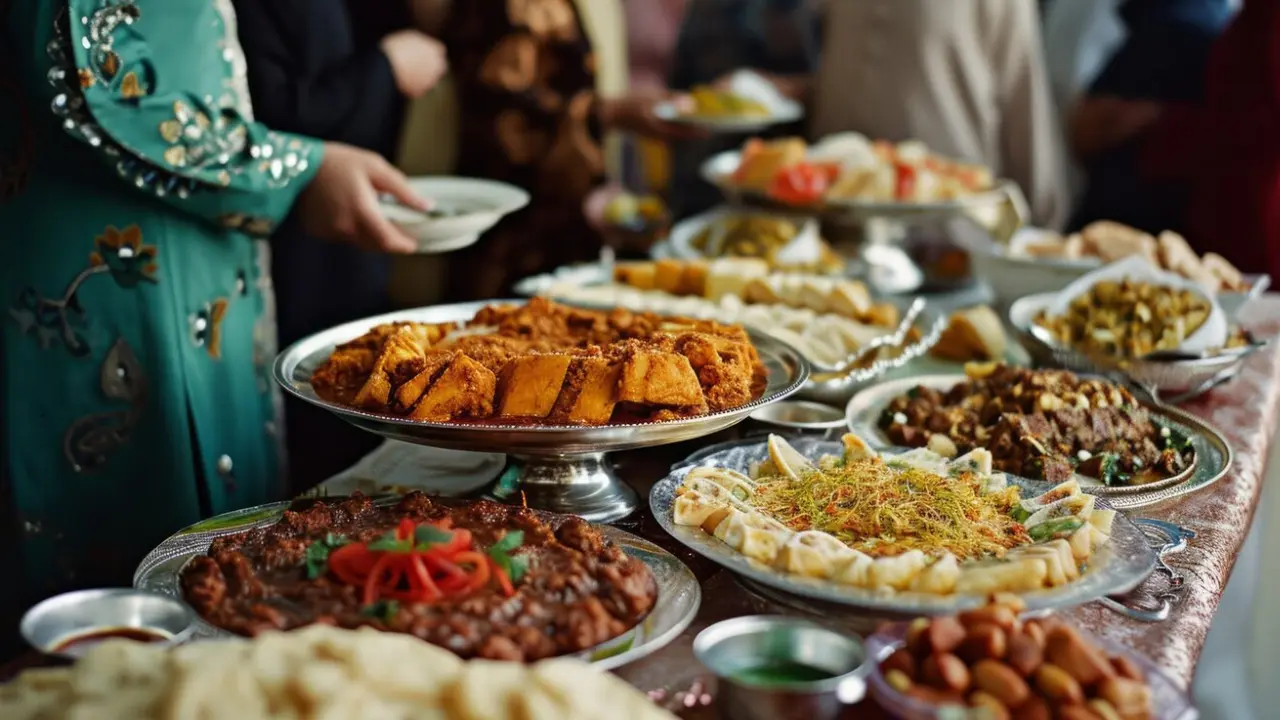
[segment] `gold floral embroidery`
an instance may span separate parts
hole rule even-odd
[[[106,79],[112,80],[119,71],[120,65],[120,58],[114,51],[106,51],[103,56],[100,65],[101,70]]]
[[[218,298],[210,304],[208,312],[209,316],[208,321],[207,339],[205,345],[206,350],[213,359],[221,359],[221,327],[229,306],[229,298]]]
[[[85,67],[78,70],[78,76],[81,89],[87,89],[93,86],[96,81],[93,72]]]
[[[121,82],[120,89],[121,96],[127,99],[136,99],[144,96],[147,94],[145,90],[142,86],[135,72],[130,71],[125,74]]]
[[[175,143],[181,138],[182,130],[182,124],[175,120],[171,119],[162,122],[159,127],[159,131],[162,138],[169,143]]]
[[[228,229],[241,232],[256,237],[265,237],[270,235],[274,229],[274,222],[267,218],[246,215],[242,213],[223,214],[218,219],[219,223]]]
[[[487,84],[499,87],[511,92],[521,92],[531,87],[538,75],[538,45],[535,39],[527,35],[508,35],[498,43],[485,59],[480,68],[480,80]]]
[[[156,282],[156,274],[158,270],[156,259],[158,252],[155,246],[144,244],[140,227],[135,224],[121,229],[108,225],[102,234],[95,237],[94,242],[95,250],[89,253],[89,265],[94,268],[105,266],[110,270],[117,283],[124,287],[132,287],[143,281]]]
[[[175,145],[166,149],[163,154],[165,161],[171,165],[177,167],[184,167],[186,164],[186,150],[184,146],[179,145]]]

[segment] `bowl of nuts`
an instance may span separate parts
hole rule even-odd
[[[1108,641],[1089,634],[1053,616],[1037,619],[1019,617],[1024,607],[1016,597],[996,597],[988,606],[954,616],[928,618],[887,626],[867,639],[867,651],[876,666],[867,681],[871,693],[884,709],[905,720],[1194,720],[1199,714],[1177,684],[1146,659]]]

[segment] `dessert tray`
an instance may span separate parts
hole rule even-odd
[[[339,344],[358,337],[377,324],[408,321],[427,323],[466,322],[487,305],[522,304],[520,300],[494,300],[412,309],[347,323],[307,337],[284,350],[273,365],[274,377],[287,392],[307,402],[330,411],[359,428],[390,439],[443,448],[508,454],[515,463],[487,493],[496,499],[550,511],[578,515],[592,522],[610,522],[629,515],[638,506],[637,494],[614,474],[604,454],[609,452],[679,442],[711,434],[745,420],[756,409],[797,392],[809,378],[809,363],[787,344],[754,330],[749,336],[769,374],[767,384],[759,398],[740,406],[694,417],[666,421],[585,426],[524,425],[495,422],[476,424],[422,421],[366,412],[320,398],[311,384],[312,374]]]

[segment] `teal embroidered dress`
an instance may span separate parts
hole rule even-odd
[[[73,586],[127,583],[144,552],[173,531],[210,514],[279,499],[284,490],[279,466],[277,406],[269,373],[274,351],[270,283],[259,241],[284,216],[319,164],[321,148],[315,141],[270,131],[251,120],[230,0],[0,0],[5,61],[0,73],[0,225],[4,254],[0,263],[2,424],[7,503],[17,524],[28,576],[22,586],[41,596]]]

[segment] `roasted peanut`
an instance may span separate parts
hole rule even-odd
[[[903,672],[897,669],[885,671],[884,676],[886,683],[896,690],[901,693],[906,693],[913,685],[912,680]]]
[[[1030,676],[1043,662],[1043,653],[1042,646],[1036,643],[1031,634],[1025,631],[1020,634],[1016,634],[1009,637],[1006,661],[1016,672],[1025,677]]]
[[[1010,720],[1010,711],[995,697],[983,692],[978,691],[971,694],[968,699],[970,707],[985,711],[986,717],[992,720]]]
[[[1099,716],[1086,707],[1081,705],[1075,706],[1067,706],[1057,708],[1057,716],[1058,720],[1099,720]]]
[[[932,620],[924,633],[924,637],[927,650],[925,654],[932,653],[940,654],[953,652],[965,637],[965,629],[955,617],[943,617]]]
[[[982,660],[972,667],[972,680],[976,688],[994,697],[1007,707],[1016,708],[1026,701],[1030,694],[1030,689],[1025,680],[1005,664],[995,660]]]
[[[1095,698],[1087,703],[1087,707],[1095,713],[1102,720],[1124,720],[1111,704],[1105,700],[1099,698]]]
[[[1070,626],[1060,625],[1049,632],[1046,638],[1045,660],[1061,668],[1083,686],[1091,686],[1104,678],[1114,676],[1115,672],[1110,663],[1100,651],[1087,643]]]
[[[1044,649],[1046,642],[1046,634],[1042,625],[1037,622],[1030,622],[1025,624],[1022,633],[1032,639],[1040,650]]]
[[[896,670],[900,672],[911,679],[917,678],[917,662],[915,657],[905,648],[899,648],[881,663],[881,671],[886,674],[891,671]]]
[[[1052,713],[1049,706],[1045,700],[1037,696],[1034,696],[1013,711],[1012,716],[1012,720],[1052,720]]]
[[[1034,676],[1035,686],[1039,691],[1056,705],[1075,705],[1082,704],[1084,700],[1084,693],[1079,683],[1062,669],[1054,665],[1046,663],[1041,665],[1035,672]]]
[[[937,688],[950,691],[965,691],[969,686],[971,678],[969,669],[961,659],[951,654],[935,654],[927,657],[921,664],[921,672],[920,677],[923,682]]]
[[[1015,613],[1015,615],[1023,612],[1027,609],[1027,605],[1021,596],[1011,593],[1000,592],[1002,593],[994,593],[989,600],[989,604],[1006,607]]]
[[[909,624],[906,634],[906,645],[909,650],[918,657],[923,657],[927,652],[925,645],[925,631],[929,628],[931,621],[927,618],[917,618]]]
[[[1139,681],[1145,681],[1144,673],[1137,663],[1128,657],[1122,655],[1113,657],[1110,661],[1117,674],[1121,677],[1132,680]]]
[[[989,624],[983,624],[970,627],[967,635],[957,651],[958,655],[969,663],[975,663],[984,659],[1001,659],[1005,657],[1007,650],[1007,636],[1004,630],[997,626]]]
[[[1098,696],[1109,703],[1122,717],[1144,717],[1150,712],[1151,702],[1151,690],[1145,683],[1118,677],[1109,677],[1102,680],[1098,686]]]
[[[988,606],[974,610],[960,613],[958,617],[960,622],[964,627],[968,628],[983,624],[990,624],[998,626],[1007,632],[1013,628],[1017,619],[1016,614],[1010,608],[1002,606]]]
[[[912,686],[905,694],[910,697],[929,703],[936,705],[964,705],[963,697],[957,693],[953,693],[918,684]]]

